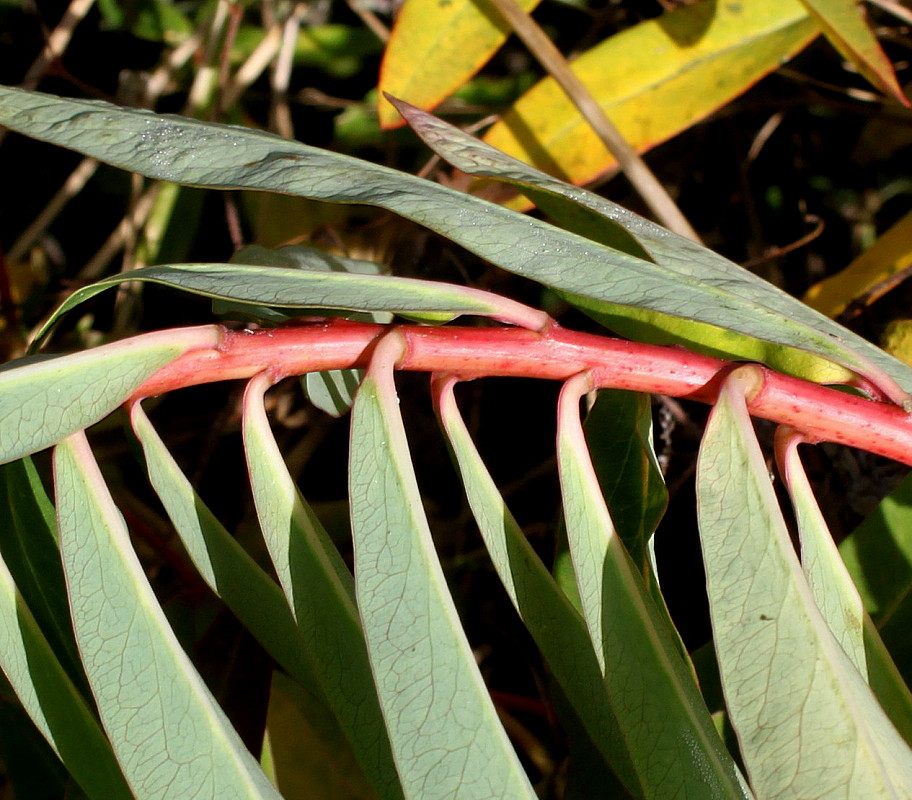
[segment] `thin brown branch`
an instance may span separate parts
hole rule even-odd
[[[671,230],[698,242],[699,237],[665,189],[632,146],[627,142],[586,87],[573,71],[564,57],[538,25],[514,0],[490,0],[543,67],[561,87],[605,145],[629,180],[660,222]]]

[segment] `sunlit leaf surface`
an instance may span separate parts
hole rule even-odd
[[[111,499],[84,435],[76,433],[56,446],[54,457],[59,536],[76,638],[103,724],[129,784],[138,797],[181,800],[201,795],[259,800],[279,800],[279,796],[228,721],[176,639],[132,549],[123,518]]]
[[[579,402],[586,389],[574,378],[562,389],[558,425],[558,459],[566,526],[584,617],[606,681],[606,688],[616,715],[625,721],[625,732],[632,761],[649,798],[749,798],[737,769],[718,736],[690,672],[681,657],[675,635],[665,627],[667,618],[656,608],[639,572],[617,536],[588,455],[579,414]]]
[[[535,794],[497,716],[464,633],[434,549],[411,462],[393,381],[393,363],[400,353],[395,340],[381,341],[353,407],[349,480],[357,598],[377,688],[405,796],[411,800],[512,798],[534,800]]]
[[[176,331],[165,331],[141,336],[69,355],[25,359],[5,365],[0,374],[0,464],[46,448],[68,435],[85,428],[103,418],[125,401],[134,390],[154,372],[191,348],[213,346],[217,341],[217,330],[212,326]]]
[[[744,395],[753,386],[753,367],[729,377],[712,412],[699,457],[697,483],[698,514],[715,644],[727,707],[753,787],[758,796],[797,800],[809,797],[897,798],[912,784],[912,753],[896,732],[863,679],[832,634],[814,602],[786,529],[747,410]]]
[[[382,734],[383,722],[375,688],[371,676],[368,653],[354,600],[354,583],[350,572],[321,524],[300,495],[285,465],[270,428],[264,405],[264,393],[272,384],[266,376],[258,376],[249,383],[245,397],[243,425],[244,443],[253,494],[261,529],[282,587],[300,629],[315,673],[328,702],[348,734],[366,772],[383,798],[401,798],[402,794],[387,740]]]

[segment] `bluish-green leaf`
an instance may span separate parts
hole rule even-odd
[[[138,402],[129,409],[132,428],[142,448],[150,480],[190,558],[203,579],[259,641],[271,656],[297,681],[318,695],[320,691],[314,680],[304,641],[279,587],[220,523],[200,498],[158,435]]]
[[[677,640],[616,533],[590,460],[580,419],[579,401],[589,388],[585,375],[570,380],[562,389],[558,420],[558,461],[567,533],[585,621],[605,678],[605,684],[617,719],[628,724],[625,732],[630,755],[648,798],[707,800],[711,798],[744,798],[750,796],[732,759],[717,734],[690,671],[680,654]]]
[[[0,558],[0,666],[27,713],[78,783],[92,800],[129,800],[132,796],[103,732],[91,709],[65,672],[18,591],[4,562]]]
[[[147,267],[114,276],[78,290],[69,296],[45,324],[38,335],[39,340],[62,315],[104,290],[129,281],[147,281],[213,298],[252,304],[254,313],[262,306],[282,308],[383,311],[418,317],[427,321],[446,322],[462,314],[473,314],[492,317],[535,328],[542,326],[547,319],[543,313],[491,293],[450,284],[378,275],[369,275],[238,264],[186,264]]]
[[[899,736],[854,665],[837,642],[815,604],[793,548],[746,408],[745,393],[755,386],[755,367],[743,367],[727,379],[711,415],[699,455],[697,482],[698,513],[716,651],[729,715],[738,737],[751,784],[759,797],[801,800],[811,797],[903,798],[912,784],[912,752]]]
[[[431,539],[408,449],[393,380],[393,365],[401,350],[397,339],[385,338],[378,345],[353,407],[349,480],[357,597],[377,688],[405,796],[409,800],[439,800],[456,797],[461,800],[534,799],[535,794],[497,716],[460,623]]]
[[[211,326],[147,334],[74,354],[48,357],[33,357],[5,365],[0,372],[0,463],[5,463],[46,448],[68,435],[94,424],[119,406],[150,375],[188,350],[200,347],[214,347],[217,343],[217,329]]]
[[[619,264],[614,274],[589,280],[593,267],[564,262],[567,269],[579,269],[580,281],[543,281],[578,296],[565,295],[569,301],[616,331],[635,340],[680,344],[721,357],[760,361],[782,371],[823,382],[846,380],[848,375],[833,366],[834,362],[869,375],[882,370],[892,376],[907,391],[912,390],[912,371],[865,340],[716,253],[643,218],[587,190],[567,184],[505,154],[449,124],[400,101],[396,103],[413,128],[436,153],[462,171],[514,184],[562,227],[629,255],[630,263]]]
[[[630,718],[616,718],[606,691],[604,678],[582,618],[552,578],[513,517],[479,455],[458,409],[451,379],[439,385],[437,397],[438,412],[454,454],[468,499],[489,555],[511,600],[536,643],[560,688],[603,760],[611,766],[634,795],[642,796],[643,788],[631,761],[623,731],[631,722]]]
[[[302,634],[313,667],[328,702],[348,734],[362,766],[382,798],[402,798],[402,790],[397,777],[370,668],[367,648],[356,608],[352,576],[323,527],[299,493],[287,469],[271,431],[264,404],[264,393],[272,384],[266,375],[260,375],[249,382],[244,402],[243,435],[249,473],[260,526],[281,585]]]
[[[238,736],[177,641],[133,551],[123,518],[111,499],[83,433],[68,437],[55,448],[54,459],[59,536],[76,638],[101,718],[125,775],[135,795],[143,800],[183,800],[194,797],[227,797],[254,800],[280,800],[278,794]]]
[[[57,543],[54,510],[32,460],[25,458],[0,466],[0,550],[18,589],[61,663],[74,681],[86,690],[73,637],[66,596],[66,591]]]
[[[779,290],[696,245],[633,216],[614,212],[624,227],[636,227],[639,236],[649,235],[649,250],[655,261],[629,254],[462,193],[387,168],[251,130],[121,108],[89,101],[71,100],[4,87],[0,91],[0,122],[19,132],[73,149],[154,178],[207,187],[260,189],[344,203],[361,203],[383,207],[432,229],[500,267],[561,290],[604,303],[631,306],[728,329],[753,338],[809,352],[887,383],[886,372],[907,391],[912,389],[912,370]],[[465,146],[464,136],[447,130],[456,150]]]

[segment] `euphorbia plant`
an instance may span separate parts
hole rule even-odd
[[[277,796],[184,654],[130,549],[127,532],[82,431],[126,402],[152,485],[201,575],[292,679],[316,695],[341,729],[378,797],[472,798],[536,796],[486,691],[432,544],[396,398],[395,373],[405,369],[433,375],[433,401],[493,566],[536,644],[562,698],[559,705],[578,744],[587,743],[618,780],[593,787],[587,796],[644,798],[906,797],[912,784],[912,703],[907,689],[863,610],[794,453],[799,440],[843,442],[912,465],[911,368],[718,256],[585,191],[566,186],[401,103],[400,109],[424,140],[462,171],[512,182],[553,222],[529,217],[402,173],[242,128],[207,123],[15,90],[0,90],[0,123],[153,178],[215,188],[265,189],[336,202],[377,204],[433,229],[499,267],[541,282],[596,320],[629,337],[622,340],[560,328],[546,313],[475,288],[363,273],[362,266],[341,258],[326,272],[326,255],[301,246],[257,259],[268,264],[155,265],[77,290],[49,323],[98,292],[125,280],[151,281],[228,302],[262,324],[242,331],[217,325],[155,332],[73,354],[13,365],[0,374],[0,445],[8,479],[23,490],[11,501],[15,518],[51,527],[41,484],[26,460],[31,453],[54,446],[55,519],[77,656],[59,611],[13,581],[27,581],[31,543],[3,556],[20,567],[3,571],[0,659],[12,689],[80,785],[92,797]],[[649,493],[656,477],[643,392],[700,399],[713,405],[698,464],[698,507],[718,670],[737,751],[729,750],[720,736],[665,607],[654,566]],[[499,374],[564,382],[557,411],[557,458],[574,586],[558,584],[526,541],[476,450],[459,412],[453,385]],[[277,584],[255,562],[205,507],[143,412],[142,399],[198,383],[245,378],[243,436],[248,476]],[[311,372],[366,369],[352,409],[348,497],[355,560],[352,574],[289,475],[267,420],[265,394],[278,380]],[[593,464],[580,413],[582,399],[598,394],[587,421],[601,419],[600,434],[623,441],[635,452],[636,507],[615,520],[596,471],[629,465]],[[782,424],[777,449],[794,503],[802,560],[798,560],[750,422],[751,414]],[[359,322],[322,316],[350,312],[397,314],[408,322]],[[447,325],[461,315],[492,319],[489,325]],[[84,668],[89,694],[67,653]]]

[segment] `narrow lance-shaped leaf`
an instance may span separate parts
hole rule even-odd
[[[68,437],[55,448],[54,461],[60,545],[68,585],[75,635],[102,721],[130,787],[138,798],[184,799],[199,796],[281,800],[278,794],[238,736],[177,641],[133,551],[124,521],[112,500],[83,433]]]
[[[855,368],[872,375],[871,363],[875,369],[889,372],[907,389],[912,373],[877,347],[785,295],[781,290],[710,250],[665,229],[596,194],[560,181],[502,152],[442,120],[402,102],[394,101],[411,126],[433,151],[465,173],[494,178],[517,186],[558,224],[571,231],[654,264],[666,272],[666,285],[698,279],[706,284],[707,291],[717,292],[716,318],[672,308],[649,303],[623,305],[617,294],[607,293],[596,299],[592,293],[563,293],[567,300],[620,334],[639,341],[682,344],[711,355],[757,361],[784,372],[820,382],[833,383],[851,379],[851,372],[833,362],[849,363],[826,353],[841,341],[861,357]],[[753,301],[755,313],[789,316],[789,325],[807,326],[808,335],[803,345],[796,337],[787,342],[781,336],[785,329],[780,325],[778,335],[770,336],[729,324],[722,309],[733,291]]]
[[[219,331],[213,326],[147,334],[70,355],[30,358],[7,364],[0,372],[0,463],[5,463],[46,448],[68,435],[94,424],[122,404],[139,385],[154,372],[191,349],[216,347]]]
[[[57,543],[55,511],[32,459],[24,458],[0,466],[0,550],[18,589],[65,670],[80,688],[87,691],[73,638],[64,580]]]
[[[365,731],[342,731],[337,720],[344,717],[327,700],[327,694],[318,677],[325,678],[325,666],[314,667],[314,644],[304,633],[294,618],[285,597],[273,578],[264,571],[218,521],[197,494],[148,420],[139,403],[131,406],[131,423],[144,452],[150,479],[188,553],[202,577],[267,651],[311,699],[311,706],[320,709],[319,716],[332,734],[327,737],[335,743],[364,737]],[[371,750],[360,755],[376,756],[375,750],[382,750],[382,736],[375,735]],[[348,698],[334,697],[335,702],[350,710],[351,703]]]
[[[349,480],[357,598],[377,688],[405,796],[410,800],[522,798],[533,800],[536,796],[498,718],[463,631],[433,545],[411,461],[394,385],[393,368],[403,346],[394,334],[380,341],[353,406]]]
[[[795,509],[800,543],[801,563],[816,603],[834,636],[871,687],[889,717],[908,743],[912,743],[912,695],[899,673],[868,614],[817,504],[797,451],[801,436],[780,427],[776,441],[777,457]]]
[[[616,718],[605,691],[605,681],[582,618],[552,578],[511,514],[479,454],[460,414],[453,391],[454,377],[437,381],[435,396],[438,413],[457,462],[468,500],[492,562],[510,598],[537,645],[566,698],[585,727],[602,756],[634,795],[642,796],[643,788],[631,762],[622,728],[629,720]]]
[[[4,562],[0,558],[0,666],[35,725],[45,737],[90,800],[128,800],[133,797],[101,728],[92,711],[64,670],[18,591]]]
[[[214,298],[265,306],[314,310],[331,309],[382,311],[420,316],[427,321],[446,322],[462,314],[474,314],[491,317],[527,327],[541,328],[548,319],[544,313],[491,293],[456,285],[378,275],[366,275],[238,264],[186,264],[147,267],[107,278],[78,290],[69,296],[42,328],[37,338],[43,337],[60,316],[103,291],[129,281],[147,281]]]
[[[859,673],[831,633],[813,599],[790,541],[746,407],[745,394],[756,389],[761,378],[756,367],[741,367],[728,378],[713,409],[700,451],[697,479],[698,514],[715,644],[727,707],[753,787],[758,796],[797,800],[812,796],[901,798],[912,783],[912,753],[893,727]]]
[[[372,678],[368,654],[355,603],[352,576],[322,525],[299,493],[285,465],[270,428],[264,404],[264,393],[273,383],[264,373],[249,382],[244,400],[243,431],[245,452],[260,526],[287,601],[300,628],[317,677],[328,702],[341,722],[367,775],[383,799],[403,797]]]
[[[200,498],[158,435],[138,401],[130,407],[130,418],[133,430],[142,448],[150,480],[190,558],[203,579],[259,641],[270,655],[299,683],[319,695],[303,640],[279,587],[220,523]]]
[[[603,302],[632,306],[709,323],[756,338],[808,351],[880,380],[887,371],[907,390],[912,389],[912,370],[831,322],[825,321],[789,296],[731,269],[713,279],[713,269],[682,246],[679,271],[592,241],[471,196],[387,168],[254,131],[79,100],[70,100],[4,87],[0,91],[0,124],[155,178],[213,188],[243,188],[268,190],[339,202],[378,205],[435,230],[500,267],[559,289]]]
[[[861,599],[840,557],[801,462],[798,447],[802,440],[800,434],[781,428],[777,433],[777,459],[795,511],[800,543],[801,565],[816,603],[834,636],[860,673],[866,677],[867,673],[863,636],[863,607]]]
[[[558,462],[567,532],[584,617],[604,675],[607,692],[619,723],[625,726],[627,745],[646,797],[703,800],[707,798],[744,798],[750,796],[734,763],[720,739],[673,635],[616,533],[589,457],[579,413],[579,401],[591,388],[588,376],[583,374],[565,383],[559,402],[558,429]]]

